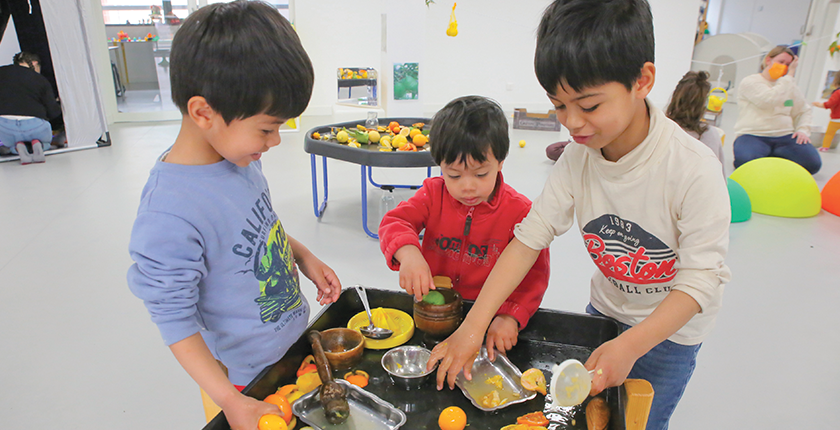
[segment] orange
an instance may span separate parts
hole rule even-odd
[[[261,416],[258,423],[258,430],[288,430],[288,427],[285,421],[280,416],[271,414],[267,414]]]
[[[412,128],[414,129],[410,129],[409,133],[409,137],[412,138],[418,134],[422,134],[422,131],[416,128]]]
[[[486,408],[494,408],[500,405],[501,401],[500,396],[497,390],[493,390],[488,393],[480,399],[481,405]]]
[[[290,423],[293,417],[292,408],[287,398],[281,395],[275,393],[266,397],[263,401],[276,405],[280,409],[282,417],[286,424]]]
[[[429,140],[427,136],[426,136],[421,133],[419,133],[414,135],[412,139],[412,143],[417,147],[421,147],[425,145],[428,141]]]
[[[455,406],[451,406],[442,411],[439,417],[438,423],[441,430],[462,430],[466,427],[467,418],[465,412],[460,408]]]
[[[549,424],[549,421],[546,417],[541,411],[536,411],[517,418],[517,424],[525,424],[531,426],[545,426]]]
[[[544,395],[546,394],[546,380],[542,371],[536,368],[532,368],[525,371],[522,375],[520,381],[521,385],[525,388],[532,391],[536,391]]]

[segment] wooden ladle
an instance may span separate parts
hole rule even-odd
[[[346,392],[344,387],[333,380],[330,365],[327,359],[322,346],[320,333],[316,330],[311,330],[307,336],[311,344],[319,376],[322,382],[319,393],[321,401],[327,421],[332,424],[340,424],[344,422],[348,419],[350,414],[349,405],[346,399]]]

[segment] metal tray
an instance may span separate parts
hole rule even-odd
[[[506,356],[497,353],[495,361],[490,361],[486,347],[482,346],[478,356],[474,362],[471,373],[472,380],[468,381],[461,371],[456,380],[456,384],[475,407],[484,411],[493,411],[505,408],[511,405],[528,401],[536,397],[536,392],[524,388],[520,382],[522,373]],[[481,404],[481,398],[494,390],[499,391],[502,403],[495,407],[486,407]],[[501,389],[495,384],[487,381],[498,376]]]
[[[318,430],[326,429],[347,430],[394,430],[406,423],[406,415],[401,411],[373,394],[342,379],[337,379],[336,382],[344,386],[347,393],[347,399],[350,409],[350,416],[347,421],[339,425],[332,425],[327,422],[320,400],[319,390],[314,390],[295,401],[292,407],[294,414],[307,424]]]
[[[379,362],[386,350],[365,350],[362,362],[356,367],[370,374],[370,382],[365,390],[390,403],[406,414],[407,419],[401,430],[438,429],[438,415],[445,407],[458,406],[466,412],[471,429],[497,429],[516,422],[517,417],[536,411],[543,411],[552,423],[548,428],[567,430],[586,430],[585,404],[576,407],[550,410],[550,399],[540,394],[530,400],[491,412],[475,408],[459,389],[436,391],[433,378],[419,388],[408,390],[393,383]],[[618,335],[621,329],[617,322],[608,318],[544,309],[539,309],[531,319],[527,327],[521,331],[517,345],[507,353],[508,360],[520,369],[539,368],[550,379],[552,366],[569,358],[585,361],[596,347]],[[278,387],[295,382],[295,374],[301,362],[312,350],[305,335],[310,329],[321,330],[345,326],[351,317],[364,309],[355,291],[345,288],[337,302],[323,308],[300,337],[277,363],[264,369],[242,392],[259,400],[275,392]],[[403,292],[368,288],[367,293],[371,306],[398,309],[413,315],[413,297]],[[602,394],[611,410],[610,430],[625,430],[625,402],[622,396],[623,387],[606,389]],[[223,414],[219,413],[203,430],[231,430]],[[423,345],[423,331],[416,330],[406,345]],[[464,313],[472,306],[472,301],[464,301]],[[296,429],[307,426],[299,419]]]

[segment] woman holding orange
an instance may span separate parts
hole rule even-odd
[[[745,77],[738,86],[738,96],[739,116],[735,126],[736,139],[733,146],[735,167],[752,160],[764,157],[775,157],[784,158],[798,163],[812,174],[816,173],[821,167],[821,160],[818,152],[810,143],[811,107],[793,81],[799,58],[787,46],[776,46],[766,55],[762,63],[762,72]]]

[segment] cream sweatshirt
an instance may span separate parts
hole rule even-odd
[[[551,241],[571,228],[575,216],[587,250],[597,269],[590,282],[590,302],[597,310],[625,324],[636,325],[653,312],[672,289],[683,291],[696,300],[702,310],[668,339],[680,344],[698,344],[711,332],[721,305],[724,284],[730,280],[730,272],[724,261],[729,241],[730,207],[726,183],[720,179],[720,162],[708,147],[687,134],[657,108],[648,103],[651,119],[648,136],[642,143],[616,162],[605,160],[600,151],[577,144],[570,144],[553,168],[541,194],[534,202],[531,211],[515,229],[515,235],[525,245],[537,251],[548,247]]]
[[[735,126],[736,137],[745,134],[760,136],[775,137],[783,136],[797,132],[801,132],[809,136],[812,119],[811,107],[790,76],[784,76],[773,82],[765,78],[760,73],[745,77],[738,86],[738,98],[739,114]]]

